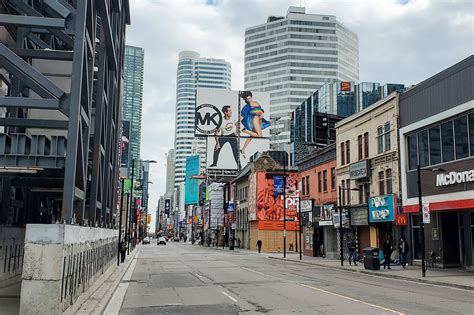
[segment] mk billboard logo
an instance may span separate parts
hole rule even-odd
[[[211,104],[200,104],[196,109],[195,115],[196,135],[211,135],[215,133],[221,126],[222,122],[222,114],[220,110],[215,106]]]

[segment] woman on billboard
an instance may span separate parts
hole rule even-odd
[[[253,98],[252,92],[248,91],[241,91],[240,96],[246,104],[244,106],[241,110],[241,122],[243,126],[242,132],[247,134],[252,137],[247,138],[242,149],[240,151],[244,158],[246,158],[245,151],[247,147],[251,141],[253,137],[262,137],[263,135],[262,130],[270,126],[270,122],[263,118],[264,111],[260,104],[256,101]]]

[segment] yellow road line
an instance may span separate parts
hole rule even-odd
[[[367,305],[376,308],[393,313],[400,315],[405,315],[405,313],[394,310],[378,305],[370,303],[353,298],[339,294],[335,293],[322,289],[304,284],[298,283],[301,285],[308,288],[318,291],[335,296],[343,298],[349,300]]]

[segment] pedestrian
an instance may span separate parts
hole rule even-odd
[[[261,239],[260,241],[259,239],[256,244],[257,244],[258,249],[258,253],[261,253],[262,243]]]
[[[348,242],[349,260],[349,264],[352,265],[351,260],[352,259],[354,263],[355,266],[357,266],[356,253],[355,254],[356,248],[356,244],[354,240],[354,239],[350,238],[352,239]]]
[[[325,252],[324,244],[321,244],[320,247],[320,257],[324,258],[326,257]]]
[[[186,236],[185,234],[183,239],[185,244],[187,241],[187,235]]]
[[[125,257],[127,249],[127,243],[125,239],[125,238],[121,241],[120,245],[120,249],[121,261],[122,264],[125,260]]]
[[[404,269],[406,269],[407,263],[407,256],[409,252],[409,246],[404,237],[401,237],[399,247],[398,245],[400,259],[400,263]]]
[[[389,270],[390,268],[391,270],[390,266],[391,256],[393,249],[392,245],[389,239],[387,237],[386,241],[383,246],[384,260],[384,268],[385,270],[387,266]]]
[[[239,237],[237,240],[237,247],[240,248],[241,248],[241,241]]]

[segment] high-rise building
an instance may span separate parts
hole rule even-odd
[[[174,184],[175,168],[174,170],[175,164],[175,151],[174,149],[170,149],[166,155],[167,159],[166,166],[166,188],[165,195],[170,197],[173,193],[174,189]]]
[[[184,51],[179,53],[179,61],[177,69],[176,117],[175,126],[175,173],[174,180],[176,188],[185,178],[185,169],[186,157],[192,154],[193,145],[205,148],[205,139],[195,140],[194,134],[195,118],[195,94],[197,88],[212,88],[231,89],[231,65],[223,59],[205,58],[201,58],[197,52],[189,51]],[[204,155],[200,161],[206,161]]]
[[[142,111],[143,93],[144,54],[143,48],[130,46],[125,46],[125,53],[124,74],[123,97],[123,108],[122,113],[123,119],[130,121],[130,137],[129,141],[130,151],[130,168],[132,164],[131,161],[135,160],[135,178],[139,178],[140,166],[138,162],[140,156],[141,134]],[[131,175],[131,169],[129,173]]]
[[[326,82],[341,81],[351,81],[355,82],[359,81],[358,50],[358,40],[357,35],[348,29],[331,15],[305,14],[305,7],[289,7],[285,17],[269,16],[267,23],[248,28],[245,33],[245,90],[270,91],[270,117],[274,124],[271,131],[273,147],[278,147],[290,140],[290,113]]]

